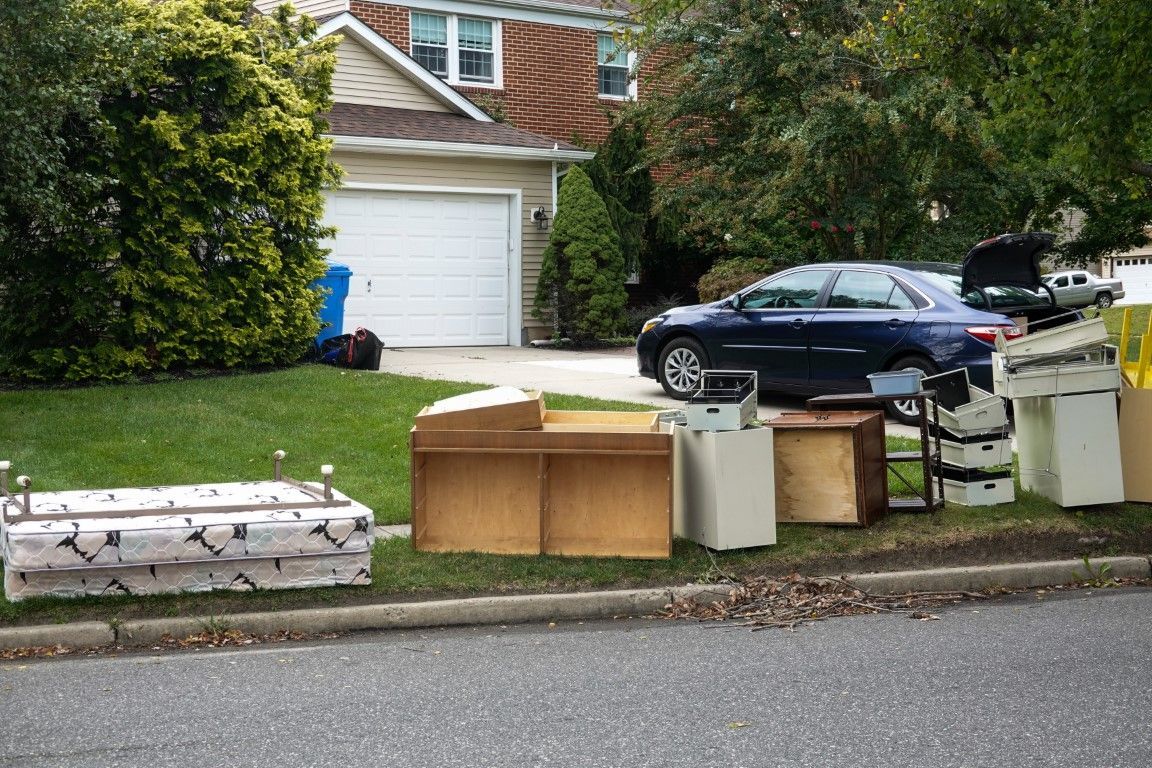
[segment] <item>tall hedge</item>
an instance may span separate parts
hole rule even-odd
[[[581,342],[613,336],[622,331],[627,294],[625,288],[625,261],[616,232],[603,201],[596,192],[587,174],[580,167],[572,167],[562,180],[558,194],[557,210],[548,246],[545,251],[535,298],[535,317],[553,322],[557,333]]]
[[[0,244],[5,277],[0,292],[0,375],[43,380],[113,380],[155,370],[285,363],[299,358],[318,329],[316,313],[322,298],[310,285],[325,272],[322,188],[339,177],[329,161],[321,113],[329,107],[335,40],[314,41],[315,23],[306,18],[292,22],[285,8],[272,18],[250,13],[248,0],[112,0],[126,9],[125,31],[132,43],[132,64],[123,82],[103,93],[99,120],[68,127],[69,159],[80,171],[105,181],[55,221],[29,221],[23,233]]]

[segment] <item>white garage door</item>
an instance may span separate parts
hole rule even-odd
[[[1132,257],[1117,260],[1114,266],[1114,276],[1122,280],[1125,291],[1125,297],[1122,304],[1147,304],[1152,303],[1152,257]]]
[[[501,195],[342,190],[328,194],[325,222],[338,228],[329,259],[347,265],[352,271],[344,315],[344,332],[362,326],[374,331],[389,347],[499,345],[509,344],[509,200]]]

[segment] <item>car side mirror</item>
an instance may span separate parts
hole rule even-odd
[[[742,307],[742,296],[738,293],[734,294],[728,298],[727,303],[732,309],[736,310],[740,310]]]

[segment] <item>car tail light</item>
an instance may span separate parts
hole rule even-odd
[[[993,326],[976,326],[964,328],[968,334],[981,341],[990,344],[994,344],[996,338],[997,332],[1002,332],[1006,340],[1018,338],[1024,335],[1023,330],[1015,325],[997,325]]]

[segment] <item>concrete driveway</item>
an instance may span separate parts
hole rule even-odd
[[[635,352],[632,348],[586,351],[576,351],[546,347],[487,347],[474,347],[385,349],[381,356],[380,371],[399,375],[528,389],[645,404],[657,409],[681,408],[683,404],[668,397],[656,381],[639,376]],[[761,392],[758,399],[758,417],[767,420],[785,411],[805,411],[805,399]],[[889,419],[886,426],[889,434],[919,437],[918,429],[899,424]]]

